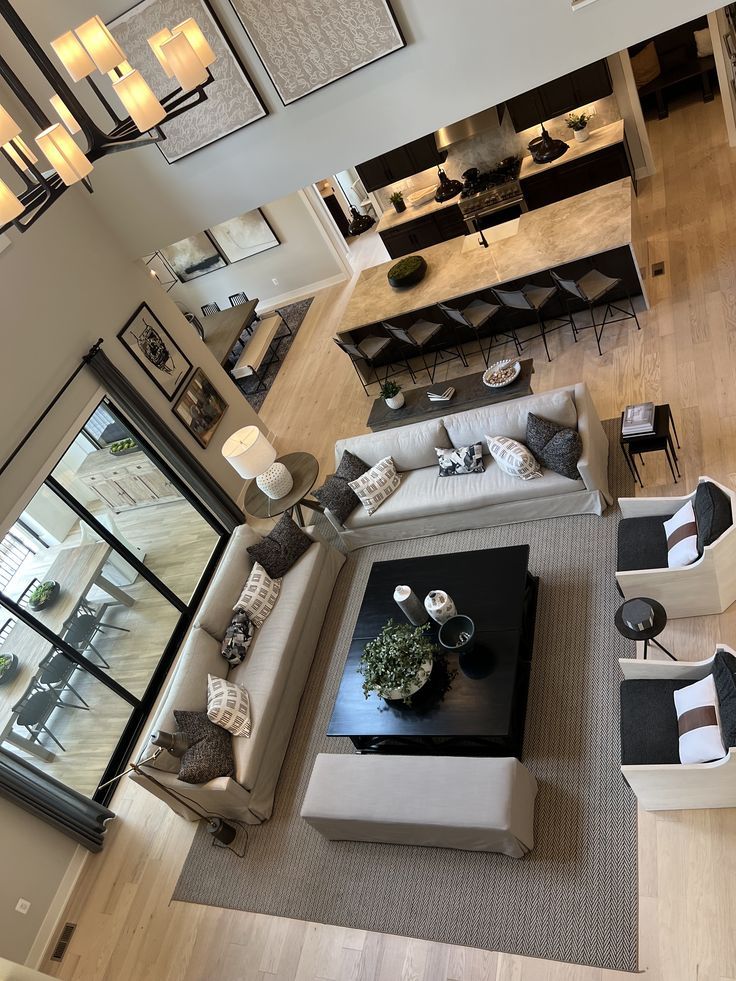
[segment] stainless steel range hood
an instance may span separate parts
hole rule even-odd
[[[488,130],[499,128],[499,114],[495,106],[481,112],[468,117],[436,131],[435,138],[438,150],[444,149],[455,143],[468,139]]]

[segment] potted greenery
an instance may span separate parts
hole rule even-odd
[[[384,626],[379,636],[365,646],[358,671],[363,675],[362,689],[366,698],[375,693],[388,700],[402,700],[409,705],[412,695],[421,689],[430,677],[437,647],[427,636],[429,622],[417,628],[408,623],[397,624],[391,618]]]
[[[389,284],[394,288],[402,288],[412,286],[421,281],[426,273],[427,269],[427,264],[425,259],[421,256],[417,255],[403,257],[389,269],[387,276]]]
[[[394,207],[396,212],[400,213],[406,211],[406,204],[403,197],[403,193],[400,191],[395,191],[390,196],[390,200]]]
[[[4,655],[0,655],[0,686],[10,683],[16,676],[18,669],[18,660],[15,654],[8,654]]]
[[[404,406],[405,402],[404,396],[400,385],[393,381],[387,380],[381,387],[380,393],[389,408],[394,409],[398,409]]]
[[[55,601],[59,593],[59,583],[53,580],[48,580],[37,585],[30,594],[28,604],[31,610],[38,611],[48,607]]]
[[[567,116],[565,121],[567,126],[573,131],[576,141],[582,142],[586,141],[589,137],[588,123],[595,114],[594,110],[584,110],[578,113],[571,113]]]

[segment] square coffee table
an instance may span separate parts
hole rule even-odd
[[[424,753],[489,756],[509,754],[521,759],[528,687],[531,667],[538,581],[528,570],[529,545],[375,562],[369,577],[327,734],[349,738],[360,752]],[[411,707],[370,694],[366,700],[358,667],[365,644],[376,637],[389,618],[399,623],[407,621],[393,599],[394,587],[400,584],[410,585],[421,599],[432,589],[443,589],[453,598],[458,612],[470,616],[476,625],[475,648],[469,655],[445,654],[446,670],[436,663],[428,683],[413,697]],[[430,636],[436,641],[438,626],[431,620]]]

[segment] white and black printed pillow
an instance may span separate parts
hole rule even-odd
[[[676,512],[669,520],[664,522],[664,527],[667,543],[669,568],[679,568],[692,564],[699,556],[698,548],[697,527],[692,502],[688,501],[685,505]]]
[[[709,674],[701,680],[685,687],[674,691],[675,706],[678,719],[679,743],[679,755],[682,764],[703,763],[721,759],[727,754],[722,740],[717,703],[717,696],[713,675]]]
[[[396,471],[393,459],[389,456],[381,460],[369,470],[349,484],[360,500],[367,513],[371,516],[399,486],[400,478]]]
[[[260,564],[256,562],[253,568],[240,597],[234,607],[235,611],[241,610],[245,612],[256,628],[261,628],[273,609],[280,592],[281,584],[281,579],[271,579]]]
[[[441,477],[474,473],[481,473],[485,470],[482,457],[482,443],[476,443],[471,445],[450,449],[434,447],[438,458],[439,473]]]
[[[500,468],[506,473],[524,480],[534,479],[542,476],[539,465],[533,455],[525,445],[511,438],[503,436],[487,436],[486,439],[489,451]]]
[[[251,725],[249,697],[247,690],[243,687],[216,676],[208,675],[207,714],[210,721],[236,736],[250,737],[251,731]]]
[[[245,610],[236,609],[222,641],[221,650],[222,655],[229,664],[234,667],[243,662],[253,639],[255,631],[255,627]]]

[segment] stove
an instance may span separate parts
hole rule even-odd
[[[475,231],[477,227],[486,228],[518,216],[527,209],[518,179],[521,163],[519,157],[508,157],[498,163],[494,168],[483,172],[476,168],[467,169],[463,174],[464,184],[461,192],[459,204],[469,232]]]

